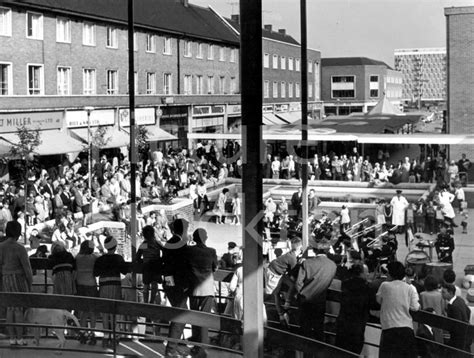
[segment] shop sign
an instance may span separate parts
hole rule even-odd
[[[186,106],[161,106],[157,111],[160,120],[173,119],[187,118],[188,116],[188,107]]]
[[[90,127],[96,126],[113,125],[115,124],[115,120],[114,109],[108,110],[95,110],[90,113]],[[66,111],[66,124],[67,128],[88,127],[88,118],[87,111]]]
[[[151,125],[155,124],[155,108],[135,108],[135,125]],[[128,108],[124,109],[119,109],[119,120],[120,126],[130,126],[130,112]]]
[[[262,112],[265,113],[273,113],[273,105],[266,105],[262,107]]]
[[[289,107],[288,104],[276,104],[274,108],[275,112],[288,112]]]
[[[24,126],[29,129],[40,129],[44,130],[49,129],[60,129],[63,125],[63,111],[58,111],[56,112],[31,112],[9,113],[0,114],[0,133],[17,132],[17,128]]]
[[[225,106],[223,105],[214,105],[212,106],[194,106],[193,109],[193,117],[206,116],[220,114],[224,114],[225,112]]]
[[[234,105],[228,104],[227,107],[227,111],[228,115],[240,115],[241,113],[241,105]]]

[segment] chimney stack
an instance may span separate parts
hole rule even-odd
[[[286,34],[286,29],[279,29],[278,31],[280,34],[285,36]]]
[[[272,25],[270,24],[266,24],[265,26],[264,24],[264,28],[266,31],[270,31],[271,33],[272,29]]]
[[[231,20],[238,23],[239,25],[240,23],[240,15],[238,14],[232,14],[231,16]]]

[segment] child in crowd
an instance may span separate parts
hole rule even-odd
[[[426,225],[427,231],[431,236],[435,231],[436,226],[435,224],[436,210],[433,204],[433,201],[429,201],[429,202],[426,208]]]
[[[462,232],[463,234],[467,234],[467,230],[468,222],[467,224],[468,217],[468,213],[467,208],[464,208],[461,212],[462,222],[461,220],[461,225],[463,230]]]
[[[442,206],[441,204],[437,204],[435,208],[435,220],[436,224],[435,227],[435,231],[439,233],[440,229],[444,222],[444,215],[442,210]]]
[[[426,216],[425,209],[425,204],[423,200],[420,200],[417,206],[414,214],[415,228],[415,232],[418,233],[423,233],[425,229],[425,214]]]

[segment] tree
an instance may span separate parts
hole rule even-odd
[[[91,134],[91,145],[93,149],[100,149],[106,146],[111,139],[111,137],[106,135],[107,133],[107,127],[103,126],[98,126],[95,131]]]
[[[17,127],[17,135],[19,139],[19,143],[15,144],[11,147],[10,152],[13,158],[21,159],[22,166],[22,177],[24,178],[25,186],[24,196],[25,206],[25,219],[26,217],[26,203],[28,192],[28,181],[27,183],[28,173],[29,169],[31,169],[33,160],[36,154],[36,150],[42,142],[40,138],[40,133],[39,129],[30,129],[25,126]],[[27,225],[27,221],[25,221],[25,225]],[[26,236],[25,239],[25,245],[26,243]]]
[[[148,140],[149,136],[149,130],[144,126],[139,126],[137,127],[136,138],[136,144],[137,152],[140,156],[140,160],[141,159],[148,153],[149,149],[149,144]]]

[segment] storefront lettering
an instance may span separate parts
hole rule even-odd
[[[0,132],[5,133],[12,132],[16,132],[18,127],[23,127],[39,129],[58,129],[62,127],[63,112],[35,112],[33,113],[20,113],[0,115]]]

